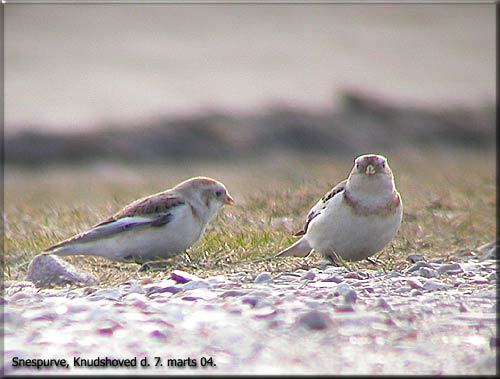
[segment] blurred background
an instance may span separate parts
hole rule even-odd
[[[450,261],[496,239],[495,120],[495,4],[191,4],[4,4],[5,134],[5,245],[6,278],[22,279],[33,256],[54,243],[86,230],[137,198],[163,191],[192,176],[203,175],[223,181],[238,205],[223,210],[210,224],[204,239],[190,250],[200,257],[209,252],[211,265],[229,258],[227,270],[241,270],[249,258],[270,256],[289,245],[309,209],[327,190],[348,176],[354,157],[368,152],[387,156],[405,206],[403,225],[384,258],[392,267],[406,268],[408,255],[418,254]],[[112,281],[137,276],[137,268],[100,271],[94,260],[77,257],[69,261]],[[260,271],[278,271],[263,261]]]
[[[284,154],[323,154],[352,159],[355,155],[371,151],[382,153],[412,150],[419,154],[428,148],[495,149],[495,4],[487,4],[63,4],[9,4],[4,7],[5,35],[5,135],[6,161],[9,167],[37,167],[91,163],[169,163],[213,160],[246,159]]]

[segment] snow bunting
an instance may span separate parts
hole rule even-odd
[[[60,256],[75,255],[94,255],[117,261],[144,261],[171,257],[183,252],[197,241],[204,232],[209,221],[224,204],[235,203],[223,184],[213,179],[205,177],[195,177],[181,183],[171,189],[137,200],[130,204],[114,215],[98,224],[88,231],[68,239],[46,249],[45,253],[52,253]]]
[[[402,219],[403,207],[400,195],[395,187],[393,175],[385,157],[378,155],[371,154],[357,157],[348,178],[341,182],[328,192],[313,206],[308,215],[303,230],[295,234],[302,237],[288,248],[280,252],[277,256],[298,256],[305,257],[313,250],[333,262],[338,263],[337,256],[350,261],[357,261],[367,258],[380,251],[390,242],[398,230]]]

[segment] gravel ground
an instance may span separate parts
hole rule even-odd
[[[350,272],[342,267],[326,266],[271,275],[267,273],[221,275],[202,279],[180,271],[171,272],[171,278],[160,281],[127,282],[115,288],[69,287],[62,289],[38,289],[30,282],[5,283],[3,302],[5,333],[4,374],[301,374],[496,374],[496,305],[497,261],[489,259],[481,262],[476,260],[448,263],[418,261],[405,272],[385,272],[376,269]],[[34,367],[13,367],[21,359],[53,359],[52,366]],[[98,356],[107,367],[77,367],[87,359],[91,365]],[[113,366],[128,363],[133,367]],[[24,361],[33,364],[49,362]],[[143,366],[145,357],[149,366]]]

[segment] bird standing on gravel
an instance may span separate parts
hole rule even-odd
[[[380,251],[393,239],[401,224],[403,209],[401,198],[395,187],[393,175],[386,158],[380,155],[369,154],[357,157],[348,178],[337,185],[323,196],[312,208],[307,217],[304,228],[295,235],[303,237],[288,248],[280,252],[277,256],[296,256],[305,257],[313,250],[334,263],[338,263],[337,256],[350,261],[357,261],[367,258]]]
[[[235,203],[223,184],[213,179],[205,177],[195,177],[181,183],[169,190],[140,199],[130,204],[111,217],[94,226],[91,230],[75,236],[48,248],[45,252],[61,256],[74,255],[90,255],[99,256],[116,261],[126,261],[130,260],[141,261],[171,257],[183,252],[197,241],[204,232],[209,221],[224,204]]]

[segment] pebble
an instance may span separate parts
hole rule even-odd
[[[256,278],[254,279],[254,283],[263,283],[270,282],[273,280],[271,276],[268,272],[263,272],[259,274],[258,274]]]
[[[431,280],[427,280],[423,285],[423,289],[428,291],[432,291],[441,290],[448,288],[448,286],[447,285],[440,282]]]
[[[193,281],[198,281],[202,280],[202,279],[195,275],[179,270],[175,270],[171,272],[171,278],[180,283],[185,283]]]
[[[438,270],[439,273],[450,275],[454,275],[459,274],[464,272],[461,265],[458,263],[453,263],[451,264],[444,264],[439,267]]]
[[[417,296],[422,295],[422,292],[417,289],[412,289],[410,292],[410,296]]]
[[[314,310],[305,313],[300,316],[297,321],[297,325],[303,327],[313,330],[322,330],[326,329],[331,325],[332,321],[329,315],[326,313]]]
[[[323,282],[329,282],[340,283],[344,280],[343,279],[341,276],[337,275],[332,275],[320,280]]]
[[[433,267],[429,264],[423,261],[418,261],[408,269],[405,273],[408,274],[418,270],[424,267],[427,268],[431,268]]]
[[[381,299],[378,299],[377,304],[376,306],[387,310],[392,310],[392,308],[388,302],[383,298],[379,298]]]
[[[439,273],[437,270],[427,267],[421,267],[420,269],[416,271],[416,274],[423,277],[428,278],[435,278],[439,277]]]
[[[73,285],[96,285],[100,283],[97,278],[91,274],[76,268],[76,267],[52,254],[41,254],[34,257],[28,266],[27,279],[33,283],[38,287],[63,286],[68,284]]]
[[[116,289],[103,289],[97,291],[93,293],[89,296],[89,299],[94,300],[101,300],[105,299],[110,300],[116,300],[120,298],[123,294],[120,290]]]
[[[489,280],[487,278],[477,275],[474,276],[469,279],[475,284],[485,284],[489,282]]]
[[[334,291],[334,295],[337,296],[342,295],[340,296],[344,296],[349,293],[354,291],[350,285],[346,283],[341,283],[337,285]]]
[[[323,269],[300,270],[280,275],[274,281],[270,272],[261,272],[256,277],[246,272],[203,278],[178,270],[169,279],[129,281],[113,288],[63,288],[41,289],[28,282],[6,282],[3,301],[4,319],[5,362],[10,362],[14,356],[59,358],[59,352],[65,352],[72,356],[99,356],[104,350],[123,357],[145,356],[161,347],[163,355],[173,357],[213,357],[217,368],[204,367],[206,374],[261,374],[311,373],[327,374],[334,371],[341,374],[393,374],[397,373],[428,374],[447,374],[484,372],[483,359],[495,358],[496,344],[496,265],[494,261],[479,262],[467,258],[467,262],[445,264],[437,261],[415,263],[406,271],[361,270],[348,272],[345,268],[328,266]],[[6,373],[27,374],[34,372],[29,369],[14,370],[7,364]],[[109,369],[94,368],[80,374],[110,373]],[[185,368],[169,368],[168,373],[188,373]],[[47,374],[62,373],[48,369]],[[453,325],[453,335],[449,333],[449,325]],[[338,356],[340,360],[331,360],[331,356]],[[113,374],[122,374],[113,368]]]
[[[416,289],[423,289],[423,285],[419,279],[415,278],[411,278],[407,279],[407,281],[408,285],[409,284],[411,288]]]
[[[419,254],[413,254],[415,255],[410,255],[408,256],[408,260],[412,263],[416,263],[425,260],[423,255]]]
[[[201,280],[195,280],[189,281],[182,285],[182,290],[185,291],[196,289],[205,288],[209,288],[211,285],[208,281],[199,279]]]

